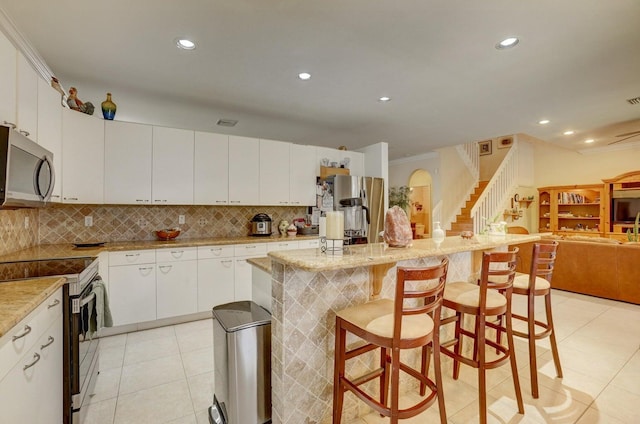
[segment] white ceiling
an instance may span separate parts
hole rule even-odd
[[[626,132],[640,130],[640,105],[630,105],[626,100],[640,95],[640,0],[403,0],[224,0],[126,0],[92,1],[0,0],[0,5],[66,87],[81,79],[106,86],[152,93],[167,100],[188,101],[219,112],[202,129],[327,146],[347,145],[351,150],[381,141],[388,141],[391,159],[418,154],[440,147],[521,132],[575,150],[586,148],[582,140],[599,133],[597,141],[587,147],[602,147],[615,140],[616,130],[602,131],[603,127],[625,122]],[[178,51],[173,40],[180,35],[196,40],[198,48],[192,52]],[[521,40],[514,49],[499,51],[493,47],[498,41],[513,34]],[[241,120],[234,129],[209,128],[219,117]],[[302,70],[312,73],[312,79],[303,83],[296,77]],[[393,99],[385,104],[376,100],[384,94]],[[561,135],[567,128],[577,131],[572,137]],[[552,121],[544,127],[536,122],[545,117]],[[634,145],[639,136],[623,142]]]

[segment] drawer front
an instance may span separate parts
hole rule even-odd
[[[312,248],[318,248],[319,246],[319,239],[310,239],[308,240],[303,240],[299,241],[299,246],[301,249]]]
[[[198,247],[198,259],[224,258],[234,257],[234,245],[229,245],[227,246],[202,246]]]
[[[181,248],[174,248],[156,249],[156,261],[159,262],[183,261],[190,260],[196,260],[198,256],[197,252],[197,248],[193,247],[185,247]]]
[[[271,242],[267,244],[267,252],[287,250],[291,250],[298,249],[299,245],[298,241],[290,240],[292,241],[287,241]]]
[[[237,257],[242,257],[251,256],[253,257],[266,256],[267,252],[267,243],[250,243],[252,244],[235,245],[234,250],[234,255]]]
[[[156,259],[156,255],[155,250],[136,250],[134,251],[110,252],[109,255],[109,266],[115,266],[137,264],[151,263],[155,263]]]

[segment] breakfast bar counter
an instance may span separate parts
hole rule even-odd
[[[397,265],[408,266],[429,266],[437,264],[446,256],[449,260],[448,281],[467,281],[473,273],[479,269],[480,252],[540,240],[540,235],[509,235],[503,236],[477,236],[467,240],[460,237],[447,237],[442,243],[436,243],[431,239],[414,240],[412,246],[407,248],[392,248],[383,243],[349,246],[341,256],[321,253],[319,249],[310,249],[270,252],[272,289],[272,414],[274,424],[331,423],[335,312],[380,297],[393,298],[395,287],[395,272],[388,272]],[[345,420],[353,419],[366,413],[354,397],[347,393],[343,412]],[[366,368],[367,363],[348,365]],[[352,369],[355,375],[362,370]]]

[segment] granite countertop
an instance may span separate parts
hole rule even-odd
[[[523,243],[540,240],[540,235],[536,234],[522,235],[508,234],[504,236],[475,236],[471,239],[467,240],[457,236],[448,237],[441,243],[437,244],[431,239],[413,240],[413,244],[406,248],[392,248],[383,243],[349,246],[342,255],[323,254],[317,249],[305,249],[269,252],[268,256],[275,261],[287,265],[293,266],[303,270],[316,272],[375,265],[394,263],[399,261],[471,251],[481,251],[507,245]]]
[[[298,235],[293,237],[285,236],[254,237],[248,236],[244,237],[181,239],[166,241],[157,240],[149,241],[134,241],[105,243],[103,247],[81,248],[75,247],[71,244],[55,244],[41,245],[0,256],[0,262],[6,262],[36,260],[88,257],[96,257],[99,253],[107,251],[119,251],[187,247],[240,244],[303,240],[319,238],[317,235]]]
[[[247,259],[247,263],[248,262],[252,265],[253,265],[259,269],[268,273],[269,274],[271,274],[272,270],[271,263],[271,259],[267,257],[260,257],[258,258],[253,258]]]
[[[63,285],[67,281],[62,277],[53,277],[49,278],[41,278],[0,283],[0,337],[3,336]]]

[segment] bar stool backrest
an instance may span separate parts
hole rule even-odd
[[[550,282],[552,277],[555,262],[557,254],[557,249],[559,244],[556,240],[551,242],[543,243],[536,243],[533,245],[531,265],[531,269],[529,275],[529,289],[533,289],[535,286],[535,278],[538,277],[543,278]]]

